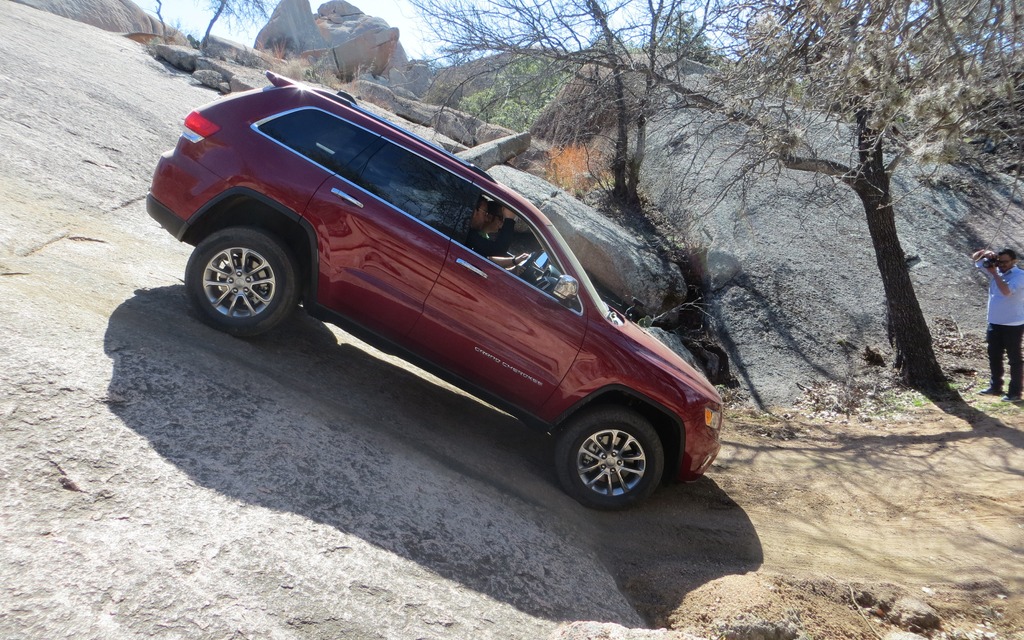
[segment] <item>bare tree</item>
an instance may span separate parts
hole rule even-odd
[[[159,21],[161,25],[161,37],[166,38],[166,25],[162,16],[162,0],[156,0],[156,14]]]
[[[241,25],[253,24],[260,20],[265,20],[269,16],[267,0],[210,0],[208,7],[213,14],[201,42],[201,49],[206,47],[212,30],[216,22],[224,17],[229,23]]]
[[[645,0],[641,3],[615,0],[411,0],[421,15],[425,18],[442,44],[441,53],[452,61],[462,62],[490,55],[514,59],[543,59],[545,73],[563,73],[575,79],[592,97],[591,111],[609,107],[614,115],[611,168],[614,181],[613,196],[626,203],[637,203],[639,175],[643,161],[648,117],[655,108],[656,89],[682,57],[699,48],[702,24],[689,18],[695,5],[693,0]],[[587,121],[584,112],[568,117],[568,127]]]
[[[982,139],[992,144],[1010,143],[1017,149],[1020,138],[1021,35],[1022,17],[1019,3],[983,0],[753,0],[727,7],[722,40],[731,43],[730,61],[720,77],[730,96],[713,102],[753,127],[770,156],[787,168],[829,176],[853,189],[862,203],[887,301],[889,335],[895,351],[895,365],[906,382],[920,389],[940,389],[946,384],[932,346],[929,330],[916,296],[897,231],[890,181],[896,166],[910,154],[930,161],[960,158],[970,142]],[[800,114],[812,111],[825,115],[847,130],[851,146],[846,156],[831,155],[808,138]]]

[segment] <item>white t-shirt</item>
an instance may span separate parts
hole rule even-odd
[[[1015,266],[1005,273],[996,276],[1004,281],[1011,291],[1011,295],[1005,296],[1000,292],[996,281],[982,265],[982,261],[978,261],[976,265],[989,279],[988,320],[989,324],[1016,326],[1024,324],[1024,272]]]

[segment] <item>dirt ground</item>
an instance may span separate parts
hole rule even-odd
[[[965,401],[934,404],[912,394],[892,394],[886,384],[846,388],[807,381],[808,402],[767,415],[743,409],[742,397],[730,400],[722,454],[702,481],[664,488],[635,510],[608,514],[586,510],[561,493],[552,467],[550,438],[340,331],[299,316],[264,340],[240,341],[208,329],[187,309],[180,279],[189,250],[148,219],[142,202],[156,157],[173,144],[182,115],[213,96],[153,62],[136,43],[0,1],[0,52],[11,91],[0,96],[0,491],[0,638],[403,638],[529,639],[562,637],[576,621],[603,623],[586,638],[647,638],[654,627],[671,629],[658,637],[875,639],[903,629],[941,640],[1021,640],[1024,632],[1024,409],[975,395],[984,367],[979,337],[946,325],[935,337]],[[60,41],[94,66],[117,59],[118,75],[81,74],[31,44]]]
[[[654,559],[626,586],[643,613],[657,624],[714,636],[714,631],[767,628],[783,637],[796,630],[812,638],[873,638],[901,628],[937,638],[1020,638],[1024,629],[1024,602],[1021,598],[1024,485],[1019,477],[1024,456],[1024,413],[994,401],[972,401],[968,404],[922,405],[863,420],[842,415],[809,415],[798,407],[779,417],[734,414],[723,454],[707,482],[666,492],[685,492],[685,500],[704,500],[720,531],[738,531],[737,515],[755,536],[732,549],[750,560],[749,571],[704,581],[699,572],[721,561],[708,553],[706,541],[693,541],[692,555],[666,563]],[[900,598],[913,598],[934,607],[942,623],[927,630],[894,618],[892,607]],[[657,499],[670,501],[684,498],[663,494]]]

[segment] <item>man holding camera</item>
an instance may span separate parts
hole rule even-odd
[[[1001,399],[1010,402],[1020,402],[1024,377],[1024,358],[1022,354],[1022,340],[1024,336],[1024,272],[1015,266],[1017,255],[1013,250],[1005,249],[998,252],[982,249],[972,255],[976,267],[989,278],[988,319],[987,338],[991,380],[988,388],[979,393],[998,396],[1003,393],[1003,354],[1006,354],[1009,365],[1009,383],[1006,393]]]

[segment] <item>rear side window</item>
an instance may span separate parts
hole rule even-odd
[[[467,233],[469,219],[481,192],[469,182],[445,170],[429,161],[390,142],[386,142],[382,148],[371,157],[358,181],[364,188],[400,209],[449,236],[462,237]]]
[[[336,174],[354,182],[358,182],[358,175],[366,161],[383,143],[380,137],[363,129],[354,126],[328,113],[314,109],[303,109],[282,115],[259,125],[260,131]]]
[[[258,125],[258,130],[343,178],[352,182],[404,212],[431,226],[446,235],[460,238],[466,235],[470,218],[481,192],[469,182],[443,169],[437,165],[368,131],[321,110],[306,108],[281,115]]]

